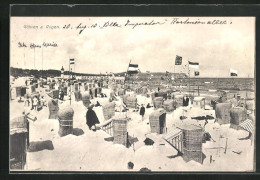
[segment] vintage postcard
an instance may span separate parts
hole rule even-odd
[[[191,172],[255,172],[255,17],[10,17],[10,158],[10,171],[53,172],[69,171],[76,172]]]

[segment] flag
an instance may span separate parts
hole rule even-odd
[[[177,55],[176,54],[175,65],[181,65],[182,63],[182,57]]]
[[[247,131],[253,133],[253,125],[252,120],[248,119],[244,121],[239,125],[239,126],[246,130]]]
[[[230,76],[238,76],[238,71],[233,69],[230,69]]]
[[[197,62],[190,62],[189,60],[189,67],[192,68],[199,69],[199,63]]]
[[[199,76],[199,71],[195,71],[194,74],[195,76]]]
[[[75,64],[75,60],[74,59],[70,59],[70,64]]]
[[[127,69],[128,74],[138,74],[139,70],[138,68],[138,64],[129,64],[128,71]]]

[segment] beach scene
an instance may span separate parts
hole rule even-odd
[[[98,172],[138,172],[142,173],[157,172],[255,172],[255,18],[251,17],[83,17],[10,17],[10,88],[9,101],[10,113],[9,158],[10,172]]]

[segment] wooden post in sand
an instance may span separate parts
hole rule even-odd
[[[226,137],[226,142],[225,149],[224,153],[226,154],[227,146],[228,137],[227,139]]]

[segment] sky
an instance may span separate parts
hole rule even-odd
[[[101,73],[112,72],[114,73],[126,71],[129,63],[138,64],[141,72],[166,72],[187,73],[188,70],[186,64],[190,61],[199,63],[199,67],[200,77],[228,77],[230,68],[234,69],[238,71],[238,77],[254,77],[255,61],[255,17],[11,17],[10,34],[11,49],[10,56],[10,66],[13,67],[31,69],[55,69],[60,70],[63,65],[65,70],[69,70],[69,58],[75,58],[75,64],[71,66],[73,72],[86,73]],[[201,21],[206,23],[205,24],[172,24],[173,18],[180,18],[177,20],[183,22],[188,19],[189,22]],[[176,55],[181,56],[183,60],[182,66],[174,65]],[[226,24],[206,24],[212,20],[226,21]],[[154,25],[138,25],[134,27],[132,24],[145,22],[150,23],[154,23]],[[57,47],[42,47],[43,42],[57,45]],[[89,27],[81,31],[75,28],[79,25]],[[40,45],[42,48],[30,48],[30,44]],[[18,43],[23,43],[28,47],[19,47]],[[107,21],[112,26],[102,27]],[[192,78],[194,70],[190,69]]]

